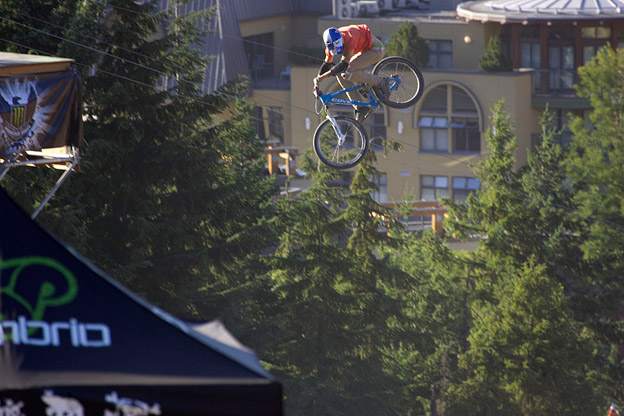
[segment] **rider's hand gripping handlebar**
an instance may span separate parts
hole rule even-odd
[[[316,98],[318,98],[321,94],[322,96],[322,92],[320,89],[318,85],[318,81],[317,78],[314,78],[313,84],[314,82],[314,88],[313,93]]]

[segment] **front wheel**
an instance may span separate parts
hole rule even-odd
[[[400,57],[387,57],[378,62],[373,69],[372,73],[382,77],[391,77],[390,93],[381,101],[392,108],[406,108],[412,105],[418,101],[422,95],[424,88],[424,79],[420,70],[414,63],[407,59]]]
[[[319,159],[327,166],[338,169],[347,169],[355,166],[360,163],[366,153],[368,146],[368,139],[366,133],[361,124],[351,117],[343,116],[335,116],[336,126],[333,125],[330,119],[325,119],[317,128],[314,134],[313,142],[315,152]]]

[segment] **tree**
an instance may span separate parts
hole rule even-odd
[[[597,255],[602,251],[620,259],[624,259],[624,235],[622,231],[624,227],[624,150],[624,82],[622,75],[624,64],[624,51],[605,46],[585,66],[578,69],[580,81],[575,87],[580,97],[589,98],[593,108],[589,115],[590,125],[577,116],[571,125],[573,135],[572,150],[570,155],[569,172],[574,181],[577,192],[576,198],[582,211],[591,221],[591,239],[585,247],[590,255]]]
[[[623,375],[619,350],[623,334],[618,317],[624,290],[621,277],[624,270],[624,166],[624,134],[622,130],[624,119],[624,83],[622,76],[624,65],[624,50],[614,50],[608,44],[597,52],[595,57],[578,70],[579,82],[575,87],[579,96],[590,99],[592,107],[588,121],[576,116],[570,126],[573,136],[568,159],[566,164],[579,213],[578,222],[583,225],[587,237],[580,246],[580,254],[593,265],[592,283],[594,288],[592,296],[586,296],[586,308],[592,311],[595,330],[604,342],[605,368],[609,370],[613,379],[621,380]],[[620,387],[622,383],[617,383],[613,400],[624,398],[624,393]]]
[[[468,197],[465,206],[445,201],[449,208],[449,217],[454,219],[446,224],[457,236],[467,232],[485,237],[470,258],[474,287],[470,292],[469,305],[472,315],[468,349],[459,362],[458,381],[448,390],[453,409],[464,413],[482,410],[487,414],[547,414],[571,411],[581,413],[598,410],[606,377],[596,376],[604,370],[605,346],[589,323],[597,318],[584,316],[584,292],[593,288],[587,274],[590,269],[577,252],[583,233],[579,233],[571,216],[573,209],[572,192],[565,187],[562,150],[557,143],[557,133],[550,128],[550,115],[546,114],[542,121],[543,131],[542,140],[535,155],[530,154],[528,166],[514,170],[515,137],[508,117],[504,115],[502,102],[494,106],[492,118],[493,130],[486,135],[492,155],[478,164],[476,170],[482,189]],[[552,345],[556,345],[557,357],[550,357]]]
[[[312,184],[298,199],[281,199],[279,203],[281,214],[275,228],[280,232],[280,243],[273,257],[268,258],[271,267],[270,278],[278,298],[273,314],[278,327],[273,337],[271,369],[285,380],[287,412],[302,412],[312,415],[339,414],[358,414],[371,409],[380,414],[395,414],[392,406],[379,390],[385,391],[388,385],[384,375],[376,365],[374,345],[383,337],[374,337],[384,329],[377,325],[378,317],[386,308],[380,297],[375,286],[371,288],[368,277],[359,273],[359,258],[347,244],[351,234],[350,221],[343,215],[345,200],[344,190],[329,186],[328,181],[336,177],[336,173],[326,169],[317,172],[309,158],[303,168],[311,176]]]
[[[512,62],[502,51],[499,39],[495,36],[491,36],[487,46],[479,63],[479,68],[487,72],[504,72],[512,70]]]
[[[430,51],[427,42],[419,36],[417,27],[412,23],[407,21],[399,26],[396,32],[391,36],[389,41],[385,47],[385,56],[398,56],[403,57],[413,62],[419,67],[425,67],[429,60]]]
[[[59,192],[41,220],[72,245],[76,245],[91,260],[132,289],[165,309],[185,318],[207,319],[223,312],[211,297],[198,290],[226,280],[229,289],[250,283],[245,278],[245,259],[270,245],[271,233],[266,227],[276,189],[273,179],[264,175],[264,164],[260,154],[265,145],[257,137],[250,121],[250,107],[240,99],[245,93],[245,86],[233,82],[211,95],[203,95],[199,89],[206,62],[196,47],[202,33],[195,25],[196,19],[211,17],[202,12],[175,17],[172,8],[157,14],[151,2],[141,5],[129,0],[120,0],[112,3],[67,1],[57,8],[44,9],[50,16],[37,15],[55,21],[57,14],[67,18],[55,47],[67,57],[77,56],[84,70],[85,135],[87,143],[82,153],[81,169]],[[163,19],[168,31],[161,37],[154,36]],[[39,21],[20,12],[19,16],[34,27]],[[231,307],[246,300],[243,294],[239,299],[229,298]],[[97,69],[91,77],[86,69],[95,64]],[[164,75],[177,82],[163,84]],[[70,221],[77,229],[68,230]],[[83,32],[68,29],[84,28]],[[72,215],[80,216],[74,223]],[[42,41],[37,47],[48,46]]]

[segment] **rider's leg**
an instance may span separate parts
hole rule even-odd
[[[347,72],[337,77],[339,83],[343,88],[347,88],[357,83],[367,83],[372,86],[377,87],[383,82],[383,78],[370,73],[364,70],[378,62],[384,57],[384,48],[373,48],[356,55],[350,60]],[[365,119],[372,108],[368,106],[361,108],[355,107],[357,121]],[[357,90],[346,93],[351,101],[363,101],[363,99]]]
[[[379,86],[383,79],[383,78],[365,71],[365,69],[379,62],[384,56],[385,48],[372,48],[353,57],[349,64],[347,71],[351,73],[351,81],[357,83],[367,83],[373,86]]]

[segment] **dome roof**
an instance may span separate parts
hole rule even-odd
[[[458,16],[470,20],[506,22],[543,21],[564,20],[589,20],[624,19],[624,0],[490,0],[486,1],[470,1],[459,4],[457,8]]]

